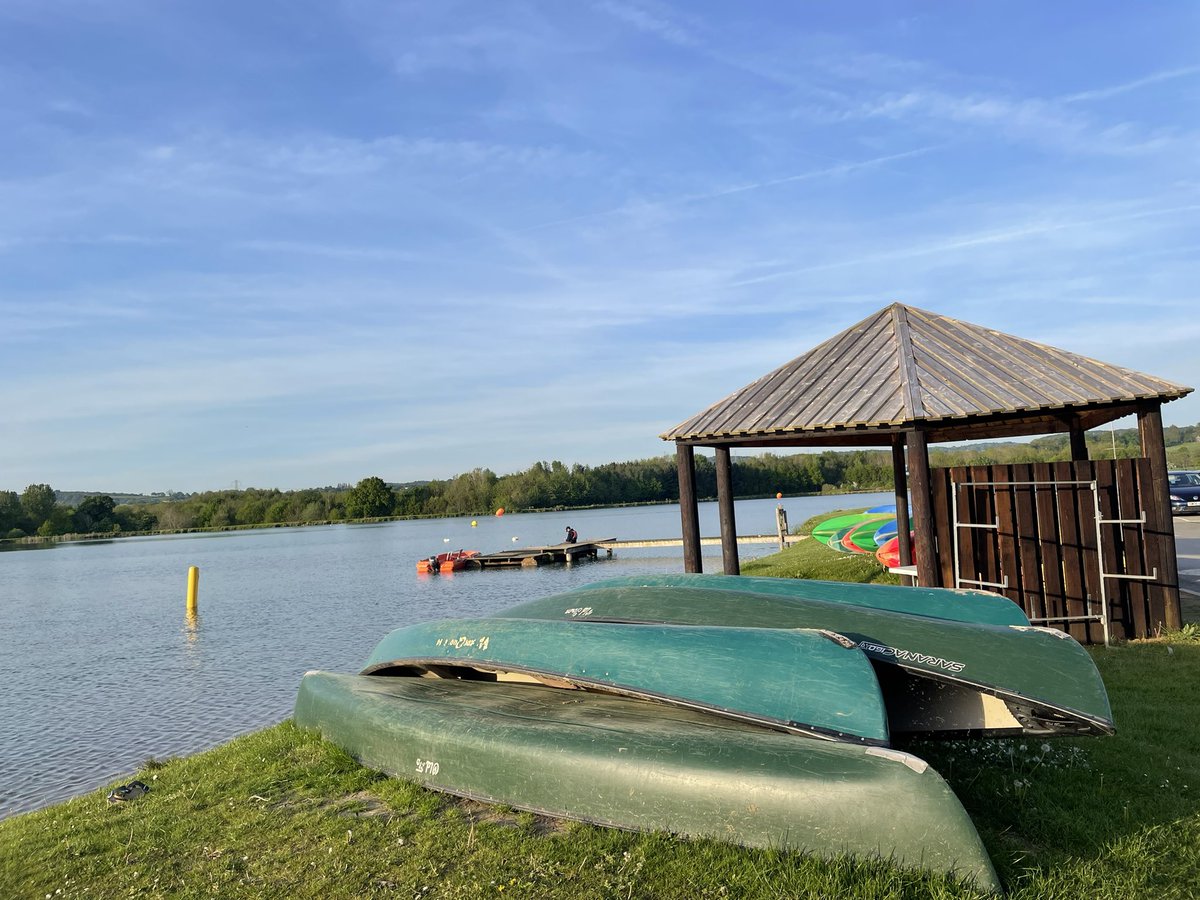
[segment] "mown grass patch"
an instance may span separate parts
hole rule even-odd
[[[944,876],[894,868],[880,860],[821,860],[797,854],[609,830],[449,798],[363,769],[341,751],[287,722],[197,756],[149,765],[136,775],[153,789],[129,805],[108,805],[101,790],[48,809],[0,821],[0,897],[314,897],[781,898],[965,898],[980,894]],[[1200,682],[1200,643],[1184,636],[1092,650],[1110,693],[1119,734],[1110,738],[921,743],[910,746],[942,772],[969,810],[1013,898],[1182,898],[1200,896],[1200,707],[1194,686]],[[903,799],[877,812],[882,816],[904,817]]]

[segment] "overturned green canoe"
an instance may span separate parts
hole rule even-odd
[[[1000,890],[996,875],[968,815],[940,776],[921,759],[898,751],[784,734],[690,710],[621,697],[532,685],[405,677],[355,676],[315,672],[304,676],[295,707],[295,721],[301,727],[315,729],[368,766],[449,793],[545,814],[634,830],[654,830],[756,846],[798,850],[828,857],[844,853],[884,857],[902,865],[953,872],[987,890]]]
[[[884,745],[889,741],[887,718],[878,680],[867,656],[844,637],[821,631],[675,625],[637,625],[495,618],[450,620],[412,625],[391,631],[375,648],[360,674],[433,675],[446,678],[538,681],[556,686],[606,691],[683,705],[811,736]]]
[[[707,588],[652,585],[584,588],[518,605],[497,616],[602,622],[722,625],[735,623],[742,628],[827,629],[849,638],[875,662],[888,713],[890,732],[995,735],[1111,734],[1114,730],[1111,711],[1103,683],[1087,651],[1062,632],[1029,626],[1002,626],[963,622],[793,596]]]
[[[665,574],[618,577],[583,586],[575,591],[601,588],[686,587],[745,592],[871,608],[971,623],[1002,625],[1030,625],[1029,620],[1019,606],[1001,595],[987,591],[912,587],[883,584],[863,584],[803,579],[705,574]]]

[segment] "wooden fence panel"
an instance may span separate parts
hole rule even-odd
[[[1041,562],[1042,588],[1041,594],[1042,606],[1040,611],[1028,608],[1032,618],[1045,618],[1062,614],[1065,604],[1064,567],[1057,492],[1050,488],[1037,491],[1034,529],[1037,536],[1038,554]],[[1052,481],[1052,472],[1049,463],[1039,463],[1032,466],[1032,480],[1046,482]]]
[[[1109,579],[1111,594],[1110,606],[1113,618],[1131,622],[1134,633],[1147,633],[1147,611],[1145,582],[1140,580]],[[1148,575],[1144,557],[1144,544],[1141,538],[1141,527],[1135,523],[1108,526],[1113,529],[1118,545],[1118,556],[1115,571],[1137,576]],[[1140,517],[1143,511],[1138,501],[1135,484],[1136,474],[1131,468],[1119,467],[1115,473],[1117,504],[1116,516],[1128,523]],[[1107,556],[1105,564],[1108,571]]]
[[[1155,521],[1153,489],[1148,461],[1139,459],[964,467],[932,470],[930,483],[936,527],[937,568],[946,587],[959,581],[1003,584],[1007,577],[1007,588],[993,588],[1019,604],[1030,617],[1061,628],[1083,643],[1103,641],[1101,622],[1074,621],[1099,612],[1100,599],[1107,597],[1107,612],[1113,637],[1146,637],[1162,627],[1170,605],[1179,603],[1173,587],[1145,578],[1165,569],[1165,554],[1174,553],[1173,535],[1160,535],[1156,529],[1139,522],[1096,525],[1097,505],[1101,519],[1138,520],[1146,511],[1148,524]],[[954,527],[955,499],[959,526],[976,525],[990,527]],[[954,542],[958,541],[958,571],[955,571]]]

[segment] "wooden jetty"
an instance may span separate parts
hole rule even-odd
[[[582,540],[572,543],[563,543],[546,546],[529,547],[476,556],[466,561],[468,569],[482,569],[520,566],[533,567],[556,563],[571,565],[582,559],[597,559],[600,551],[604,550],[607,556],[611,558],[613,546],[616,542],[614,538]]]
[[[465,569],[480,569],[524,566],[533,567],[557,563],[571,565],[580,560],[597,560],[601,551],[610,559],[615,549],[667,547],[683,547],[682,538],[666,539],[651,539],[620,541],[614,538],[580,540],[576,542],[522,548],[481,555],[463,560]],[[779,543],[779,535],[739,535],[738,543]],[[701,538],[703,545],[720,545],[720,537]],[[799,535],[786,535],[785,543],[790,544],[802,539]]]

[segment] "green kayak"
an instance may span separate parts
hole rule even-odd
[[[811,530],[811,537],[828,546],[833,544],[839,532],[844,535],[848,529],[857,527],[868,521],[877,520],[883,523],[889,518],[895,518],[884,514],[855,513],[834,517],[820,522]]]
[[[452,620],[412,625],[392,631],[375,648],[360,674],[433,675],[445,678],[540,681],[553,686],[600,690],[683,705],[811,736],[884,745],[888,743],[887,717],[877,677],[867,656],[842,636],[820,631],[676,625],[638,625],[501,618]]]
[[[901,865],[952,872],[986,890],[1000,890],[993,867],[966,812],[941,777],[920,758],[890,749],[800,737],[676,707],[629,698],[525,684],[404,677],[358,676],[311,672],[302,681],[294,712],[298,726],[314,729],[370,767],[453,794],[545,814],[634,830],[656,831],[831,856],[847,853],[890,859]]]
[[[695,587],[653,586],[610,587],[601,585],[527,602],[497,614],[501,617],[632,623],[715,625],[776,629],[827,629],[849,638],[875,662],[888,713],[890,733],[922,733],[1000,735],[1109,734],[1114,730],[1109,702],[1101,679],[1087,651],[1062,632],[1029,626],[1003,626],[961,622],[786,595]]]
[[[865,607],[964,622],[1000,625],[1030,625],[1029,620],[1019,606],[1001,595],[985,591],[911,587],[882,584],[863,584],[803,579],[705,574],[670,574],[617,577],[578,588],[575,591],[599,588],[685,587],[747,592]]]

